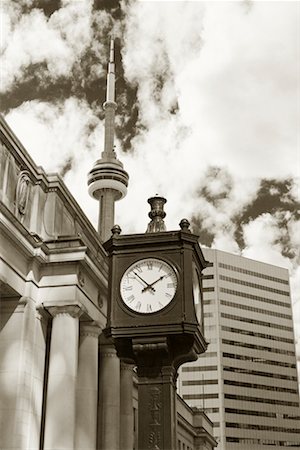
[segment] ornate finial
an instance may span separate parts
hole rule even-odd
[[[182,231],[190,232],[189,228],[190,224],[190,222],[186,219],[185,218],[180,221],[179,225]]]
[[[147,233],[159,232],[166,231],[166,227],[163,219],[166,215],[165,211],[164,210],[164,205],[167,201],[166,199],[157,195],[148,199],[148,202],[151,206],[151,210],[148,215],[151,219],[151,220],[148,225],[146,232]]]
[[[120,235],[121,231],[122,231],[119,225],[117,225],[117,224],[113,226],[111,230],[113,237],[118,237],[116,236]]]

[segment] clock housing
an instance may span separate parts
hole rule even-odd
[[[109,257],[110,270],[109,283],[109,292],[106,335],[113,338],[120,357],[133,359],[132,343],[145,338],[149,341],[149,337],[158,340],[162,337],[178,343],[174,338],[180,336],[191,342],[196,353],[202,353],[207,348],[203,333],[202,324],[198,322],[195,306],[193,287],[193,267],[197,268],[199,274],[207,265],[198,242],[198,236],[184,230],[152,233],[124,235],[115,233],[104,245]],[[136,306],[141,299],[135,298],[131,303],[130,296],[126,296],[124,292],[126,284],[130,286],[129,281],[125,279],[130,272],[135,277],[134,284],[138,284],[136,273],[142,278],[139,291],[139,296],[147,294],[146,306],[159,292],[156,305],[161,303],[162,307],[152,307],[152,311],[142,310],[136,310],[143,307]],[[161,261],[165,267],[170,267],[174,273],[166,283],[174,283],[170,293],[172,297],[169,302],[164,302],[165,291],[159,289],[164,280],[159,280],[160,275],[151,278],[151,269],[146,270],[147,262]],[[137,272],[136,267],[140,267],[143,272]],[[152,290],[149,286],[156,289],[153,294]],[[133,269],[136,274],[132,273]]]

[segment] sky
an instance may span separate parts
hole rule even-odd
[[[97,227],[98,207],[87,193],[87,174],[103,150],[103,108],[110,35],[115,37],[117,74],[116,151],[130,177],[127,197],[116,204],[116,221],[125,233],[144,232],[149,221],[147,199],[157,193],[166,197],[167,229],[176,229],[183,216],[190,220],[192,231],[199,235],[201,244],[286,268],[290,271],[292,298],[300,370],[300,221],[300,6],[300,2],[242,1],[163,1],[65,0],[1,0],[1,66],[0,111],[34,160],[48,172],[58,172],[91,222]]]

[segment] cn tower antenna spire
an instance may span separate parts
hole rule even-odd
[[[107,87],[106,98],[106,102],[110,101],[115,102],[115,71],[114,50],[114,40],[115,39],[111,38],[110,43],[110,53],[108,66],[107,77]]]
[[[117,107],[115,100],[115,73],[114,50],[114,40],[115,39],[111,38],[110,43],[110,50],[107,74],[106,99],[103,105],[105,112],[105,130],[104,147],[104,151],[101,156],[104,158],[115,158],[114,145],[115,118],[115,111]]]
[[[115,113],[117,106],[115,99],[115,58],[114,39],[111,38],[110,43],[109,58],[107,74],[106,99],[103,106],[105,112],[104,135],[104,149],[101,155],[101,159],[97,160],[94,166],[88,175],[88,189],[91,196],[99,201],[99,210],[98,231],[102,240],[105,241],[111,236],[111,230],[114,224],[115,201],[116,201],[126,196],[129,177],[122,164],[117,158],[114,149]]]

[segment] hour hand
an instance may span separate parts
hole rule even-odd
[[[141,277],[135,272],[133,272],[136,277],[143,282],[146,286],[142,291],[143,292],[144,292],[149,289],[150,289],[152,293],[155,292],[155,288],[154,288]]]
[[[147,285],[147,287],[146,287],[141,291],[143,292],[149,289],[151,289],[155,291],[155,288],[154,290],[153,285],[160,281],[164,278],[165,278],[166,275],[163,275],[160,277],[152,283]]]

